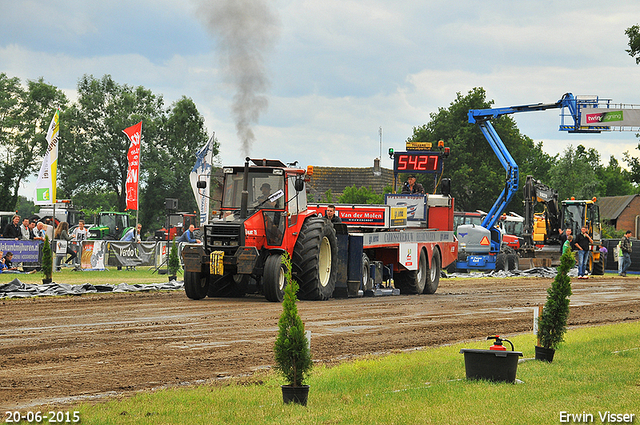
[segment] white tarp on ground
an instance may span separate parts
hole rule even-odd
[[[123,283],[117,285],[107,284],[91,284],[87,283],[80,285],[73,285],[53,282],[49,284],[24,284],[17,278],[6,284],[0,284],[0,298],[21,298],[37,296],[46,296],[79,295],[89,293],[128,292],[154,291],[161,290],[179,290],[183,289],[183,281],[175,281],[152,284],[137,284],[131,285]]]

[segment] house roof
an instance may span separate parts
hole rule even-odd
[[[598,199],[599,208],[601,217],[612,220],[617,220],[622,213],[633,200],[636,196],[640,196],[640,195],[629,195],[625,196],[602,197]]]
[[[385,186],[393,186],[394,177],[392,169],[381,168],[377,174],[374,167],[357,168],[353,167],[331,167],[313,166],[313,173],[308,186],[309,192],[314,195],[315,199],[320,199],[330,189],[334,200],[341,195],[346,187],[356,186],[357,188],[366,187],[379,194],[382,193]]]

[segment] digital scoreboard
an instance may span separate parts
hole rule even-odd
[[[441,173],[442,169],[442,152],[423,152],[394,152],[394,171],[397,173]]]

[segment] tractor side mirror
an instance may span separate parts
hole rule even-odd
[[[300,177],[298,177],[294,182],[294,187],[297,192],[300,192],[304,190],[304,179]]]

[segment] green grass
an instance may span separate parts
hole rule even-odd
[[[130,284],[142,284],[166,282],[168,279],[167,275],[161,275],[157,272],[153,273],[154,267],[145,266],[143,267],[138,267],[137,270],[119,270],[115,267],[109,267],[104,271],[75,271],[71,268],[62,268],[60,272],[54,272],[52,277],[54,282],[58,283],[75,284],[82,284],[86,283],[97,284],[119,284],[123,282]],[[39,271],[33,274],[12,274],[4,273],[0,274],[0,284],[8,283],[17,277],[22,283],[37,284],[41,284],[43,276]],[[178,273],[178,279],[182,279],[182,273]]]
[[[595,423],[601,423],[597,412],[636,413],[635,423],[640,423],[640,322],[633,323],[570,330],[552,364],[529,360],[519,364],[517,374],[520,384],[495,383],[465,380],[464,357],[458,352],[462,348],[487,348],[491,342],[483,341],[352,361],[332,368],[316,367],[309,381],[311,388],[308,406],[283,405],[279,386],[284,382],[273,373],[267,372],[248,378],[225,381],[217,384],[144,393],[128,398],[92,405],[80,405],[69,410],[79,410],[83,424],[211,424],[222,423],[245,424],[551,424],[560,424],[560,411],[576,414],[592,413]],[[518,335],[510,338],[527,359],[533,357],[534,335]]]

